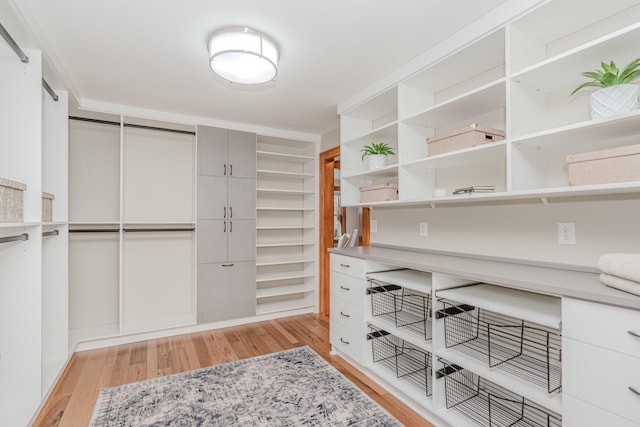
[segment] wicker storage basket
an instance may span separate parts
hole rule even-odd
[[[42,222],[52,222],[53,218],[53,201],[55,198],[54,194],[43,192],[42,195]]]
[[[381,184],[363,187],[360,187],[360,203],[376,202],[398,200],[398,190],[397,185],[388,183],[384,183],[386,184]]]
[[[428,150],[427,149],[428,156],[433,156],[489,143],[500,140],[504,138],[504,132],[500,130],[481,126],[474,123],[467,127],[435,136],[427,138]]]
[[[23,193],[26,189],[26,185],[19,182],[9,180],[4,178],[0,178],[0,222],[23,222],[23,216],[24,207],[23,202]]]
[[[567,156],[569,184],[571,186],[612,183],[634,181],[640,181],[640,144],[634,145],[577,154]]]

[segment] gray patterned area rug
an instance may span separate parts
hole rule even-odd
[[[402,425],[308,346],[294,349],[111,388],[101,389],[90,423],[91,427],[118,426],[364,426],[400,426]]]

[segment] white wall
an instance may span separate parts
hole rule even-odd
[[[640,194],[621,199],[554,202],[550,200],[548,205],[537,202],[480,206],[476,205],[447,207],[441,205],[434,208],[426,207],[378,208],[373,210],[371,218],[377,220],[378,233],[371,233],[372,243],[438,250],[564,263],[594,267],[600,254],[611,252],[640,252]],[[557,222],[574,222],[576,227],[576,246],[559,245],[557,241]],[[419,237],[419,222],[428,222],[428,237]]]
[[[336,128],[336,129],[321,135],[320,152],[325,151],[340,145],[340,128]]]

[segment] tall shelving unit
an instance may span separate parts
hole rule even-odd
[[[70,190],[69,217],[70,297],[70,346],[74,347],[78,341],[187,325],[195,323],[195,131],[192,127],[119,116],[95,113],[81,119],[70,120],[70,162],[69,166]]]
[[[256,286],[257,315],[294,310],[314,311],[316,304],[317,295],[316,230],[317,215],[316,178],[316,169],[317,147],[315,143],[298,141],[272,137],[258,136],[257,161],[257,267]]]
[[[41,52],[30,49],[21,50],[29,60],[22,62],[7,44],[0,43],[0,90],[3,94],[0,104],[0,177],[27,184],[23,196],[23,222],[0,222],[0,352],[0,418],[6,425],[26,425],[40,402],[63,367],[68,357],[66,301],[67,267],[67,232],[66,124],[68,97],[65,91],[55,90],[58,100],[54,101],[43,89],[42,58]],[[42,191],[54,193],[57,200],[53,202],[53,221],[42,222]]]
[[[596,68],[603,61],[615,60],[619,64],[625,64],[638,55],[634,48],[640,40],[640,6],[630,0],[615,0],[600,8],[574,0],[552,0],[442,58],[361,104],[341,112],[342,200],[346,206],[359,206],[359,187],[386,182],[398,183],[400,200],[365,204],[369,206],[387,206],[537,199],[545,203],[549,197],[620,194],[639,191],[640,183],[633,182],[570,187],[566,163],[566,155],[634,144],[640,130],[639,111],[600,120],[591,120],[589,114],[589,97],[585,95],[570,96],[571,91],[585,80],[580,73]],[[506,139],[453,152],[429,156],[426,138],[467,126],[476,123],[506,131]],[[385,141],[397,149],[398,159],[382,170],[367,171],[358,154],[365,143]],[[472,185],[494,185],[496,193],[452,195],[454,189]],[[437,197],[434,189],[445,189],[447,196]]]

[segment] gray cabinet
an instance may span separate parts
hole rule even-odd
[[[198,126],[198,199],[197,220],[198,304],[197,319],[200,323],[255,315],[256,203],[256,134],[202,126]]]

